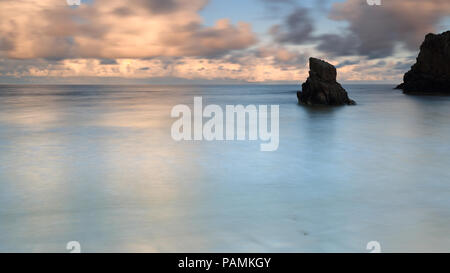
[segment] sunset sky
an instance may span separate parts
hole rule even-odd
[[[421,42],[428,32],[442,32],[450,29],[450,0],[383,0],[381,6],[369,6],[365,0],[310,0],[126,0],[87,0],[77,7],[70,7],[65,0],[0,0],[0,83],[225,83],[250,82],[267,83],[304,81],[308,70],[307,59],[311,56],[325,59],[337,66],[339,80],[346,82],[358,81],[399,82],[403,75],[414,62]]]

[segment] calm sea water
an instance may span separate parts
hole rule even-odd
[[[407,96],[387,85],[345,85],[351,97],[358,102],[357,106],[314,108],[297,105],[295,92],[298,87],[289,85],[197,86],[0,86],[0,251],[66,252],[66,242],[79,240],[83,252],[336,252],[367,252],[366,245],[369,241],[379,241],[384,252],[450,251],[450,97],[423,97]],[[170,118],[171,108],[177,104],[193,104],[193,96],[203,96],[204,104],[280,104],[280,145],[278,151],[270,153],[260,151],[258,142],[174,142],[169,131],[174,119]]]

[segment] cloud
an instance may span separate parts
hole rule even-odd
[[[142,79],[165,78],[219,80],[236,80],[250,82],[281,81],[299,80],[305,77],[307,72],[306,62],[307,58],[306,54],[282,47],[261,47],[244,51],[234,51],[218,58],[200,57],[158,57],[143,59],[72,59],[54,60],[32,59],[16,60],[8,59],[4,61],[0,59],[0,77],[14,77],[18,78],[35,77],[47,77],[65,79],[85,77]]]
[[[14,44],[12,39],[10,38],[12,37],[0,37],[0,51],[14,50]]]
[[[358,47],[360,42],[357,36],[353,34],[342,35],[334,34],[325,34],[313,38],[317,43],[316,48],[320,51],[328,53],[333,56],[344,56],[355,55],[355,51],[356,51]]]
[[[339,68],[340,68],[351,65],[359,64],[361,62],[358,60],[346,60],[342,62],[341,62],[337,65],[334,67]]]
[[[101,59],[100,62],[101,65],[113,65],[117,64],[117,61],[114,59]]]
[[[363,59],[359,57],[354,57],[354,58],[343,60],[336,66],[339,70],[338,77],[340,81],[379,81],[395,83],[401,80],[406,70],[400,68],[405,68],[410,61],[406,59],[401,59],[389,57],[381,59]]]
[[[219,58],[181,57],[158,57],[146,59],[119,59],[106,61],[101,59],[70,59],[50,61],[41,59],[30,59],[22,60],[0,59],[0,80],[14,82],[10,79],[27,79],[38,83],[40,78],[56,80],[60,83],[69,82],[77,83],[90,82],[93,77],[97,83],[109,82],[113,79],[120,79],[137,82],[150,83],[154,80],[165,79],[170,83],[172,79],[199,80],[221,82],[231,81],[252,82],[270,82],[291,81],[302,82],[306,80],[308,73],[307,59],[310,54],[278,46],[271,46],[241,51],[234,51]],[[377,81],[398,82],[413,63],[409,58],[389,58],[373,60],[356,57],[342,59],[328,59],[331,63],[336,64],[339,71],[338,76],[340,81]]]
[[[184,5],[181,1],[173,0],[139,0],[138,3],[149,10],[152,13],[160,14],[163,13],[168,13],[176,11],[178,9]]]
[[[144,58],[166,56],[218,56],[233,50],[248,48],[258,41],[251,29],[251,24],[241,23],[233,25],[226,19],[218,20],[214,26],[209,27],[202,24],[202,19],[198,13],[206,4],[207,0],[130,0],[126,1],[114,0],[97,0],[88,4],[83,4],[77,8],[72,8],[66,5],[65,1],[56,0],[22,1],[5,0],[0,2],[0,8],[2,12],[0,19],[0,32],[2,36],[0,43],[0,56],[19,59],[45,58],[52,59],[83,58],[100,58],[104,59],[125,58]]]
[[[415,62],[411,60],[407,60],[405,61],[398,61],[392,66],[392,70],[399,71],[403,72],[403,73],[409,70],[414,63]]]
[[[205,25],[199,13],[207,4],[208,0],[128,0],[103,0],[89,1],[76,8],[68,7],[64,0],[17,1],[9,0],[0,0],[0,77],[60,77],[64,79],[84,77],[144,79],[165,78],[218,80],[229,79],[244,81],[301,81],[307,77],[307,58],[311,55],[326,59],[338,65],[340,77],[344,80],[392,80],[398,81],[413,61],[414,57],[403,58],[395,53],[402,47],[416,51],[425,34],[435,30],[436,26],[449,23],[441,19],[450,14],[448,0],[410,1],[392,0],[383,2],[382,6],[368,6],[365,1],[345,0],[330,6],[326,0],[311,2],[309,8],[299,7],[301,1],[279,0],[262,0],[270,10],[272,15],[277,16],[273,6],[279,7],[282,13],[288,12],[279,24],[270,29],[272,40],[263,38],[259,40],[249,23],[232,23],[227,19],[220,19],[211,25]],[[328,15],[329,19],[341,22],[332,30],[322,26],[319,35],[315,30],[315,19],[318,14]]]
[[[287,4],[291,4],[289,5],[295,4],[295,0],[260,0],[263,2],[270,5],[274,5]]]
[[[280,43],[301,44],[309,40],[311,40],[311,36],[314,29],[312,22],[308,14],[309,10],[305,8],[296,8],[285,20],[282,25],[276,25],[271,28],[269,32],[274,38],[276,42]]]
[[[288,49],[284,47],[279,46],[271,47],[261,47],[257,49],[254,53],[255,57],[260,58],[270,58],[272,61],[272,65],[276,67],[280,68],[284,70],[294,69],[306,69],[306,65],[308,58],[308,54],[305,52],[300,52]]]
[[[287,16],[282,24],[273,26],[270,31],[276,42],[286,44],[294,44],[299,45],[307,43],[315,43],[317,50],[327,53],[332,56],[364,56],[370,58],[381,58],[393,55],[398,45],[403,46],[406,50],[417,51],[426,34],[430,32],[434,32],[445,17],[450,17],[450,0],[430,0],[426,1],[418,0],[397,0],[383,1],[381,6],[369,6],[364,0],[347,0],[343,2],[337,2],[332,5],[328,15],[329,19],[348,23],[347,27],[337,33],[331,33],[318,35],[314,34],[314,23],[310,16],[313,10],[305,8],[297,8]],[[321,1],[323,6],[328,1]],[[267,1],[271,2],[281,2],[279,1]]]
[[[252,32],[250,25],[242,22],[235,26],[232,25],[228,19],[221,19],[212,27],[203,27],[199,24],[193,24],[180,28],[174,33],[168,33],[161,39],[165,45],[172,47],[173,51],[169,56],[194,56],[211,57],[220,56],[232,50],[244,49],[256,43],[257,39]]]
[[[318,38],[320,42],[318,48],[323,51],[336,55],[355,55],[366,56],[370,58],[379,58],[388,56],[394,53],[396,45],[400,43],[407,49],[416,51],[427,33],[436,31],[436,25],[445,17],[450,15],[450,1],[446,0],[411,0],[407,1],[401,0],[397,0],[383,1],[381,6],[368,6],[365,1],[355,0],[348,0],[344,2],[334,3],[329,15],[330,19],[338,21],[344,21],[349,23],[347,33],[342,35],[325,35]]]

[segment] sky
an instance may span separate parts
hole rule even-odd
[[[173,84],[184,83],[298,83],[304,81],[308,74],[308,57],[323,58],[338,68],[338,80],[344,82],[355,82],[398,83],[414,62],[421,43],[427,33],[439,33],[450,29],[450,0],[382,0],[379,6],[369,6],[366,0],[131,0],[82,0],[80,6],[69,6],[67,0],[0,0],[0,83],[122,83],[126,84],[139,83]]]

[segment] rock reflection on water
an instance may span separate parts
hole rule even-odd
[[[261,252],[366,252],[367,241],[380,241],[383,251],[449,251],[450,209],[450,152],[447,142],[450,131],[450,97],[410,97],[391,90],[392,86],[345,86],[358,105],[353,107],[303,107],[296,104],[296,86],[280,86],[243,85],[239,86],[0,86],[0,251],[66,252],[66,242],[79,241],[84,252]],[[277,152],[269,153],[260,152],[259,142],[174,142],[170,135],[170,109],[177,104],[192,104],[194,96],[203,96],[205,103],[226,104],[280,104],[280,145]]]

